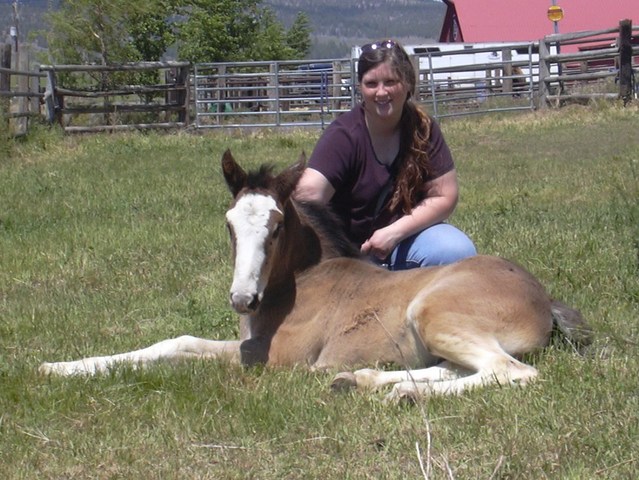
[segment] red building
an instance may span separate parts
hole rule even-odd
[[[440,36],[440,42],[463,42],[470,43],[536,41],[554,32],[554,24],[547,17],[547,10],[554,3],[550,0],[443,0],[447,7],[446,13]],[[565,33],[592,30],[602,30],[616,27],[622,19],[631,19],[635,25],[639,23],[639,0],[612,0],[604,2],[600,0],[556,0],[556,4],[563,8],[564,17],[558,24],[559,33]]]

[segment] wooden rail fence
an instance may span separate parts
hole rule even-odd
[[[29,70],[29,66],[31,55],[30,49],[24,48],[18,53],[11,44],[0,44],[0,118],[7,122],[9,130],[13,135],[18,136],[26,134],[28,129],[28,123],[31,119],[41,117],[40,104],[43,97],[39,83],[45,74]]]
[[[40,70],[46,74],[46,89],[44,95],[47,118],[52,123],[60,123],[67,132],[89,132],[142,129],[181,128],[188,125],[190,98],[189,92],[190,62],[141,62],[134,64],[112,65],[41,65]]]
[[[633,27],[630,18],[621,21],[618,27],[602,30],[549,35],[540,42],[540,80],[539,91],[541,107],[556,106],[571,102],[586,102],[598,99],[621,99],[625,105],[638,95],[634,70],[639,68],[639,33],[633,37],[633,32],[639,32],[639,27]],[[569,45],[578,45],[578,52],[562,53]],[[556,52],[551,54],[551,46],[556,46]]]

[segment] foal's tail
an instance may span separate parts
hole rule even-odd
[[[593,333],[591,329],[583,318],[579,310],[574,309],[556,300],[552,300],[551,305],[551,311],[555,330],[559,331],[565,339],[574,345],[578,348],[589,345],[592,341]]]

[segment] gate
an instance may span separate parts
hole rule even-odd
[[[252,62],[196,64],[194,72],[196,123],[197,128],[243,127],[322,126],[331,122],[337,115],[350,109],[353,102],[352,79],[353,73],[350,59],[343,60]]]

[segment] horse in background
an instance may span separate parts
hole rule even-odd
[[[473,387],[495,384],[524,384],[534,379],[539,371],[520,360],[522,355],[546,347],[554,327],[575,344],[587,344],[591,332],[578,311],[550,298],[538,280],[518,265],[498,257],[480,255],[462,260],[451,265],[392,272],[367,261],[345,237],[337,221],[325,207],[296,203],[291,196],[305,167],[305,158],[276,176],[268,166],[251,173],[244,172],[227,149],[222,158],[222,171],[234,200],[226,215],[233,250],[234,270],[229,303],[240,316],[240,340],[209,340],[186,336],[164,341],[144,349],[112,356],[94,357],[70,362],[44,363],[41,372],[62,375],[102,373],[119,362],[139,366],[158,360],[196,357],[215,358],[249,365],[260,363],[272,366],[304,365],[314,369],[345,369],[349,367],[370,367],[336,374],[331,385],[336,389],[351,388],[377,389],[393,383],[388,399],[415,398],[425,394],[457,394]],[[369,368],[385,364],[401,365],[402,370],[388,371]]]

